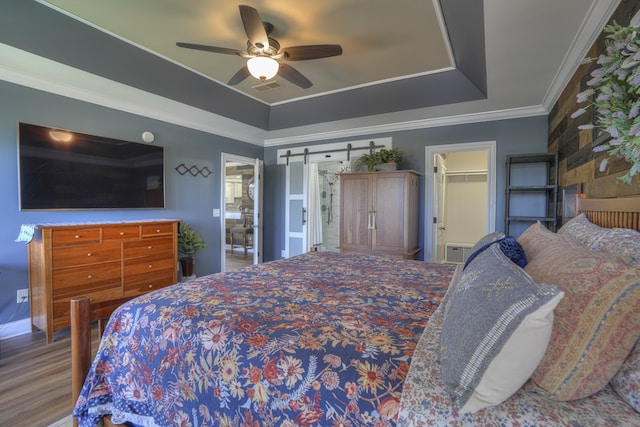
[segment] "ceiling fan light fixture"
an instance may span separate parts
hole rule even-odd
[[[275,59],[265,56],[257,56],[250,58],[247,62],[247,66],[251,75],[257,79],[262,80],[268,80],[272,78],[277,74],[279,67],[279,63]]]

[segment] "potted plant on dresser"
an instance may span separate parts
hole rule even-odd
[[[205,248],[206,244],[198,233],[187,223],[181,223],[177,241],[178,239],[178,249],[180,256],[180,261],[183,279],[187,279],[195,277],[194,271],[195,263],[195,254],[200,250]]]

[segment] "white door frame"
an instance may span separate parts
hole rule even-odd
[[[433,232],[437,239],[434,243],[433,258],[437,263],[445,259],[445,244],[447,240],[446,227],[447,229],[447,185],[446,174],[447,170],[445,162],[439,152],[433,156],[438,161],[434,162],[438,169],[435,175],[433,191],[434,200],[437,206],[434,206],[434,216],[437,217],[437,223],[432,224]]]
[[[263,166],[263,161],[257,158],[253,158],[230,154],[223,152],[221,156],[221,187],[220,198],[221,214],[220,219],[221,241],[221,272],[226,271],[226,205],[225,201],[226,191],[226,166],[227,162],[236,162],[248,165],[253,165],[254,169],[254,175],[253,222],[254,233],[253,234],[253,264],[257,264],[262,263],[262,248],[263,226],[262,222],[263,198],[263,186],[262,182]]]
[[[495,231],[496,204],[496,141],[482,141],[478,142],[440,145],[425,147],[425,184],[424,247],[424,262],[435,262],[437,255],[435,250],[437,243],[437,236],[433,231],[433,224],[434,212],[436,212],[434,189],[434,155],[437,153],[443,153],[469,151],[487,151],[487,215],[486,234]]]

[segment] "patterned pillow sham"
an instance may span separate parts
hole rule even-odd
[[[604,228],[590,222],[584,214],[580,214],[566,223],[558,232],[558,234],[566,235],[570,237],[581,245],[590,250],[601,251],[623,256],[628,258],[627,262],[631,265],[636,267],[640,267],[640,233],[634,230],[622,228],[614,228],[610,229]]]
[[[547,236],[544,249],[530,258],[525,270],[538,282],[554,283],[565,292],[565,297],[555,310],[555,323],[552,336],[546,354],[531,378],[536,385],[530,388],[554,400],[572,400],[588,396],[602,389],[615,375],[640,335],[640,270],[629,267],[620,256],[587,250],[565,235]]]
[[[542,284],[536,284],[526,272],[517,266],[501,252],[498,244],[491,244],[489,248],[478,255],[475,261],[466,268],[457,282],[453,284],[447,303],[441,337],[442,380],[458,411],[462,413],[478,411],[483,408],[501,403],[518,390],[529,378],[544,355],[551,333],[553,322],[553,310],[563,295],[557,286]]]
[[[587,218],[585,214],[579,214],[579,215],[571,219],[558,230],[558,234],[568,236],[584,247],[590,250],[600,250],[600,245],[609,229],[601,227],[593,223]]]
[[[623,256],[627,258],[627,263],[632,266],[640,268],[640,232],[631,229],[616,228],[610,229],[605,238],[600,244],[600,251]]]
[[[637,411],[640,412],[640,339],[632,351],[626,359],[619,371],[616,374],[611,382],[613,388],[621,398]]]
[[[518,243],[522,246],[529,261],[545,248],[547,244],[557,237],[556,233],[553,233],[538,221],[525,230],[517,239]]]

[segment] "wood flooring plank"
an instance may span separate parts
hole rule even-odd
[[[46,344],[44,332],[37,332],[7,339],[0,342],[0,426],[18,426],[45,427],[69,415],[74,407],[71,401],[71,380],[70,335],[68,328],[57,332],[52,343]],[[98,344],[97,325],[94,324],[92,330],[92,348],[95,354]]]

